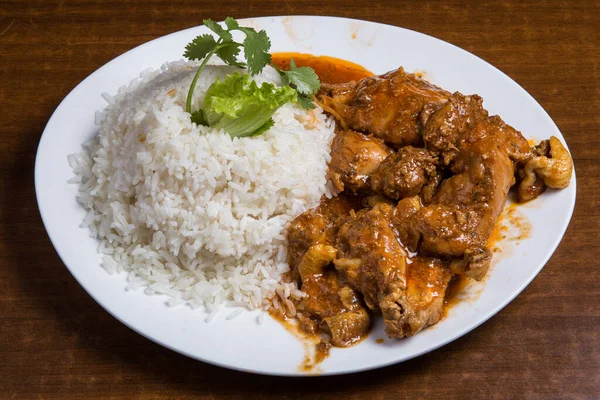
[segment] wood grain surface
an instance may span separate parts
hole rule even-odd
[[[331,0],[236,1],[81,0],[23,1],[1,0],[0,7],[0,399],[92,399],[339,399],[452,399],[600,399],[600,1],[439,1],[371,2]],[[577,204],[571,224],[557,251],[541,273],[523,293],[491,320],[462,338],[434,352],[402,364],[355,375],[309,379],[291,379],[260,376],[231,371],[189,359],[157,345],[128,329],[97,305],[74,280],[56,254],[46,234],[38,212],[33,185],[33,166],[38,140],[52,112],[73,87],[100,66],[133,47],[166,34],[200,24],[203,18],[245,17],[289,14],[337,15],[387,23],[432,35],[461,47],[492,63],[522,85],[549,113],[563,133],[575,159],[578,185]]]

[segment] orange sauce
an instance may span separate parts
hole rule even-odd
[[[506,211],[506,215],[505,217],[510,225],[517,230],[517,234],[509,238],[510,239],[518,242],[524,239],[531,237],[532,226],[527,217],[518,210],[519,205],[515,203],[508,206]]]
[[[349,61],[333,57],[325,56],[317,56],[309,54],[292,52],[277,52],[272,54],[272,62],[278,67],[284,70],[289,70],[290,66],[290,60],[293,59],[297,67],[306,66],[313,68],[321,81],[321,82],[333,84],[359,80],[366,77],[373,76],[373,73],[369,71],[362,66]]]
[[[318,366],[323,360],[329,356],[329,348],[327,344],[325,344],[320,336],[316,334],[311,334],[306,332],[301,329],[296,319],[285,317],[279,312],[273,309],[269,309],[269,314],[272,318],[279,322],[286,330],[301,340],[304,348],[304,356],[302,361],[298,367],[298,372],[317,373],[322,372]]]
[[[384,343],[384,339],[382,338],[378,338],[380,339],[376,339],[376,343],[379,344],[380,344]]]
[[[489,248],[493,248],[497,243],[506,238],[506,231],[508,230],[507,226],[503,223],[504,217],[504,213],[501,213],[497,220],[491,235],[489,239],[487,244]]]
[[[443,318],[447,317],[449,310],[464,300],[460,295],[465,289],[469,283],[470,279],[466,277],[458,275],[455,275],[448,286],[444,300]]]
[[[322,341],[312,348],[308,343],[304,343],[305,356],[302,362],[298,367],[299,372],[321,373],[322,371],[318,366],[323,360],[329,356],[329,347],[325,342]]]
[[[499,217],[488,241],[488,246],[495,253],[502,253],[505,257],[509,255],[511,249],[509,243],[514,241],[517,246],[520,241],[531,236],[531,224],[525,215],[519,211],[520,204],[516,203],[512,203],[505,208]],[[471,301],[476,299],[480,293],[476,292],[468,293],[467,298],[463,295],[466,288],[470,284],[470,279],[459,275],[455,275],[448,287],[444,301],[444,317],[448,316],[448,311],[454,306],[466,300]],[[495,261],[500,256],[496,254],[492,260],[492,267]],[[483,288],[478,288],[480,292]]]
[[[507,206],[503,211],[498,218],[488,241],[488,248],[492,249],[492,253],[502,253],[506,256],[509,252],[506,246],[506,241],[518,241],[530,236],[531,228],[530,224],[526,217],[517,211],[518,204],[514,203]],[[459,275],[455,275],[452,279],[447,289],[444,301],[444,309],[443,314],[445,318],[448,314],[448,311],[454,306],[464,301],[473,301],[478,297],[482,289],[481,287],[475,292],[468,293],[467,298],[464,296],[466,288],[471,281],[469,278]],[[495,261],[499,255],[495,255],[492,260],[492,267]],[[514,233],[515,229],[517,233]]]
[[[519,209],[525,204],[515,203],[510,203],[503,211],[498,220],[488,245],[492,249],[494,253],[498,253],[502,252],[506,256],[510,254],[511,242],[514,242],[517,246],[523,240],[531,237],[532,225],[526,216]]]

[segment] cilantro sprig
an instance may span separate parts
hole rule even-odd
[[[257,31],[249,27],[242,27],[234,18],[228,17],[225,20],[225,27],[210,19],[203,20],[204,25],[218,36],[216,38],[210,34],[199,35],[190,42],[186,47],[184,55],[187,59],[202,61],[192,81],[186,100],[186,111],[192,115],[192,121],[201,123],[204,121],[202,109],[192,113],[192,99],[196,84],[204,68],[210,59],[215,55],[228,65],[240,68],[247,68],[250,75],[260,74],[266,65],[270,65],[277,70],[284,84],[289,86],[297,91],[297,99],[304,108],[314,108],[311,97],[319,90],[320,82],[315,72],[309,67],[297,67],[292,59],[289,71],[283,71],[271,62],[271,56],[269,52],[271,45],[269,38],[264,30]],[[246,36],[242,43],[236,42],[232,36],[235,31],[241,32]],[[243,48],[245,62],[238,61],[238,56]]]
[[[320,81],[317,75],[313,69],[305,66],[297,68],[293,58],[290,61],[290,70],[286,71],[280,69],[276,66],[272,65],[278,72],[282,79],[284,85],[288,85],[296,89],[298,93],[298,99],[303,108],[310,109],[315,107],[312,100],[312,96],[316,94],[320,87]]]

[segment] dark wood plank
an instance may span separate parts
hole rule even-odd
[[[121,1],[80,0],[25,1],[3,0],[0,11],[0,398],[96,399],[105,398],[157,399],[198,398],[210,399],[441,398],[481,398],[600,399],[600,233],[600,5],[599,1],[469,2],[452,1],[411,2],[275,1]],[[565,136],[574,157],[578,183],[577,207],[565,238],[544,270],[515,301],[478,329],[439,350],[403,364],[356,375],[305,380],[256,376],[222,369],[180,356],[137,335],[106,313],[74,281],[54,251],[46,235],[37,210],[33,182],[33,166],[37,142],[50,115],[63,98],[81,80],[108,61],[135,46],[165,34],[199,24],[203,18],[243,17],[288,14],[338,15],[387,23],[423,32],[458,45],[500,68],[530,92],[550,114]]]

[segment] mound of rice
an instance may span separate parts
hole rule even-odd
[[[287,103],[274,115],[275,125],[263,135],[249,138],[233,138],[224,132],[193,124],[185,110],[185,100],[197,63],[183,61],[166,64],[158,71],[148,71],[119,91],[115,97],[104,94],[110,105],[96,116],[100,129],[97,137],[84,145],[84,152],[68,156],[75,175],[71,182],[80,184],[78,200],[88,212],[83,222],[99,240],[103,267],[110,273],[128,272],[128,290],[144,288],[147,294],[167,294],[169,306],[185,302],[193,307],[205,306],[211,317],[223,305],[240,305],[251,309],[266,308],[272,303],[277,307],[293,308],[290,298],[299,298],[303,295],[294,284],[282,282],[282,275],[289,270],[284,232],[286,225],[302,212],[317,205],[323,195],[330,197],[333,191],[325,178],[334,125],[319,109],[307,111]],[[217,77],[222,78],[234,70],[225,66],[208,66],[197,83],[194,109],[202,105],[204,92]],[[267,70],[255,80],[278,82],[278,75],[272,70]]]

